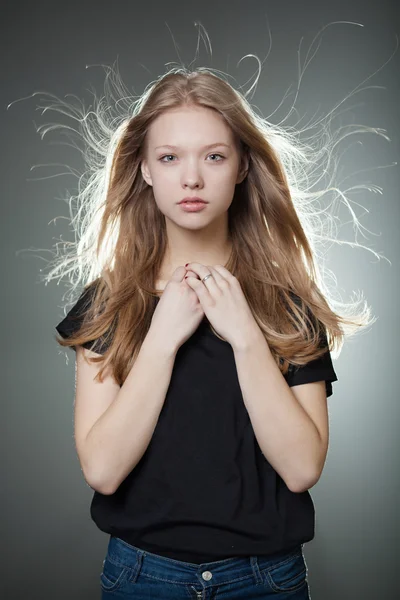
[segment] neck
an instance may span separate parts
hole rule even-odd
[[[232,243],[230,239],[225,215],[224,221],[220,220],[212,223],[206,228],[199,230],[190,230],[178,227],[167,220],[167,230],[168,242],[167,247],[160,271],[160,279],[164,281],[169,280],[176,268],[190,262],[213,266],[214,264],[226,265],[229,259],[232,249]]]

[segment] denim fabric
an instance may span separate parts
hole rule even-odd
[[[101,600],[113,599],[150,600],[158,599],[189,600],[262,600],[275,598],[281,600],[310,600],[306,563],[301,545],[288,552],[282,552],[269,557],[261,556],[235,557],[201,564],[197,564],[175,560],[142,550],[114,536],[110,536],[106,555],[100,576]]]

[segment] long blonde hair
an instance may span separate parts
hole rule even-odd
[[[166,109],[189,106],[205,107],[217,111],[231,128],[240,150],[249,157],[249,171],[243,182],[237,185],[228,215],[232,253],[225,266],[239,281],[256,321],[263,332],[273,355],[282,372],[286,374],[289,364],[302,365],[326,352],[325,340],[333,354],[338,355],[346,336],[371,323],[370,310],[364,300],[345,304],[335,299],[321,273],[317,258],[318,241],[325,224],[318,202],[331,186],[331,182],[325,190],[311,191],[310,175],[315,172],[315,159],[321,160],[325,151],[300,141],[298,132],[271,123],[257,115],[245,97],[220,76],[207,69],[199,68],[192,72],[180,67],[172,69],[151,85],[118,123],[101,121],[97,138],[91,132],[87,136],[89,147],[86,155],[91,169],[90,177],[78,196],[79,208],[72,222],[79,238],[57,262],[47,279],[66,274],[76,278],[73,290],[83,286],[93,292],[81,329],[67,339],[56,338],[62,347],[76,346],[101,337],[109,342],[104,355],[90,359],[102,363],[98,377],[101,382],[105,368],[110,365],[115,380],[122,385],[134,362],[150,326],[158,295],[155,289],[167,244],[165,218],[156,205],[152,188],[142,178],[140,167],[146,148],[146,135],[150,125]],[[100,104],[94,114],[107,114]],[[89,127],[88,120],[81,120],[82,127]]]

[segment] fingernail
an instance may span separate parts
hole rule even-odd
[[[187,267],[189,263],[187,263],[186,262],[185,267]]]

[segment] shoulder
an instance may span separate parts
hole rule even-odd
[[[78,298],[73,305],[68,311],[65,316],[55,327],[56,331],[64,338],[67,338],[77,333],[82,325],[84,318],[91,304],[98,285],[99,280],[95,280],[83,288]],[[104,345],[99,338],[93,348],[93,342],[88,342],[82,345],[88,349],[92,349],[100,354],[104,352]]]
[[[319,347],[324,347],[328,346],[327,336],[326,329],[325,325],[318,319],[312,310],[309,306],[298,294],[291,290],[289,292],[289,297],[298,308],[303,309],[303,313],[306,318],[307,327],[311,335],[313,329],[319,328]],[[287,305],[288,312],[290,312],[295,318],[297,321],[297,316],[293,312],[290,306]]]

